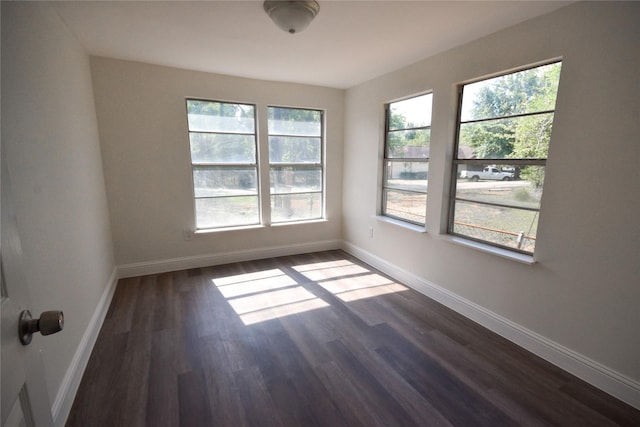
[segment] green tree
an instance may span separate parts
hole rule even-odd
[[[561,63],[554,63],[480,82],[467,117],[461,119],[471,123],[461,123],[460,136],[460,144],[472,147],[476,158],[497,159],[547,159],[553,120],[553,116],[561,67]],[[544,167],[525,167],[520,172],[521,177],[531,181],[537,186],[541,186],[544,179]]]
[[[223,163],[227,162],[236,163],[255,163],[256,159],[255,150],[255,139],[252,135],[255,131],[255,114],[253,105],[228,103],[199,100],[187,100],[187,107],[190,135],[192,161],[196,163],[203,162]]]
[[[271,107],[268,111],[270,141],[269,148],[271,161],[289,163],[319,163],[321,159],[321,112],[316,110]]]
[[[388,113],[387,156],[393,158],[407,158],[424,157],[430,144],[430,114],[432,94],[426,94],[388,104]]]

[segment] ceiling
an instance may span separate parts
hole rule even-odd
[[[292,35],[279,30],[262,9],[262,1],[235,1],[55,1],[52,5],[89,54],[208,72],[260,79],[301,83],[338,88],[348,88],[438,53],[529,19],[552,11],[571,3],[567,1],[365,1],[320,0],[320,13],[304,32]]]

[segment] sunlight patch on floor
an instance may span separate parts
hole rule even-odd
[[[244,274],[216,279],[212,280],[225,298],[232,298],[255,293],[259,293],[277,289],[288,287],[299,284],[293,278],[287,275],[281,269],[274,269],[261,272]]]
[[[279,268],[235,275],[213,279],[212,282],[225,298],[246,326],[248,325],[331,306],[326,302],[319,298],[300,284],[296,279]],[[309,280],[320,286],[344,302],[349,302],[409,290],[406,286],[401,285],[390,279],[345,259],[333,261],[313,263],[292,267],[299,273]]]
[[[297,271],[302,274],[310,280],[314,281],[318,281],[351,275],[369,273],[370,271],[347,260],[340,260],[336,261],[316,263],[292,267]]]
[[[296,280],[279,269],[272,269],[263,271],[236,275],[213,279],[212,282],[227,300],[230,305],[245,325],[249,325],[286,316],[329,306],[329,304],[320,299],[300,285]]]
[[[362,299],[374,297],[378,296],[406,291],[408,289],[403,286],[396,283],[391,283],[393,284],[359,289],[345,292],[335,295],[339,298],[345,302],[350,302]]]
[[[261,310],[313,299],[317,297],[299,285],[297,287],[281,290],[276,290],[257,294],[246,297],[235,298],[228,300],[230,304],[239,315]]]
[[[241,319],[246,326],[265,321],[310,311],[316,309],[328,307],[329,304],[318,298],[314,298],[308,300],[272,307],[240,315]]]
[[[281,269],[269,269],[271,270],[266,270],[229,276],[213,279],[214,284],[219,287],[234,284],[249,282],[259,279],[281,276],[285,274]]]
[[[319,283],[319,285],[335,295],[343,301],[348,302],[382,295],[392,293],[405,291],[409,289],[402,285],[398,284],[387,278],[378,274],[368,274],[365,275],[334,280]]]

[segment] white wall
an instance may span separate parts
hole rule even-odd
[[[640,152],[639,133],[640,5],[636,3],[603,3],[587,2],[576,4],[433,57],[348,90],[346,96],[343,211],[343,237],[348,247],[373,259],[379,259],[501,317],[570,350],[635,383],[637,400],[640,377],[640,236],[639,215]],[[456,86],[462,82],[559,57],[564,58],[545,185],[534,265],[528,265],[452,243],[444,236],[451,158],[453,149],[456,111]],[[428,233],[423,234],[374,219],[378,208],[381,154],[384,125],[383,103],[430,89],[434,94],[427,222]],[[374,238],[368,236],[368,227],[374,227]]]
[[[287,247],[292,251],[314,249],[313,242],[338,242],[341,236],[341,211],[343,113],[344,91],[319,87],[261,81],[189,71],[125,61],[93,57],[91,61],[107,190],[117,264],[125,274],[138,274],[145,271],[156,271],[214,262],[281,253],[269,249]],[[327,221],[301,225],[277,226],[238,231],[222,231],[197,235],[188,242],[183,237],[183,230],[194,230],[194,220],[190,156],[185,101],[189,97],[256,104],[259,115],[270,105],[326,109],[326,203]]]
[[[16,204],[17,224],[23,247],[25,271],[32,300],[31,312],[36,315],[45,310],[60,309],[66,314],[64,331],[50,337],[35,336],[32,344],[41,347],[48,392],[54,407],[54,415],[71,402],[63,399],[73,398],[72,361],[78,361],[77,354],[101,298],[112,282],[115,272],[88,56],[48,5],[28,3],[2,2],[2,149],[6,151],[8,169]]]

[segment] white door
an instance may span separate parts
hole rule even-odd
[[[0,231],[1,299],[1,427],[26,426],[48,427],[53,425],[50,400],[46,388],[42,361],[37,342],[42,339],[56,339],[52,337],[42,337],[38,334],[34,334],[32,343],[26,346],[21,344],[18,331],[19,314],[23,310],[30,308],[29,294],[21,261],[21,246],[15,219],[10,184],[8,177],[4,152],[2,152],[1,173],[1,224]],[[34,317],[38,317],[40,313],[33,313]]]

